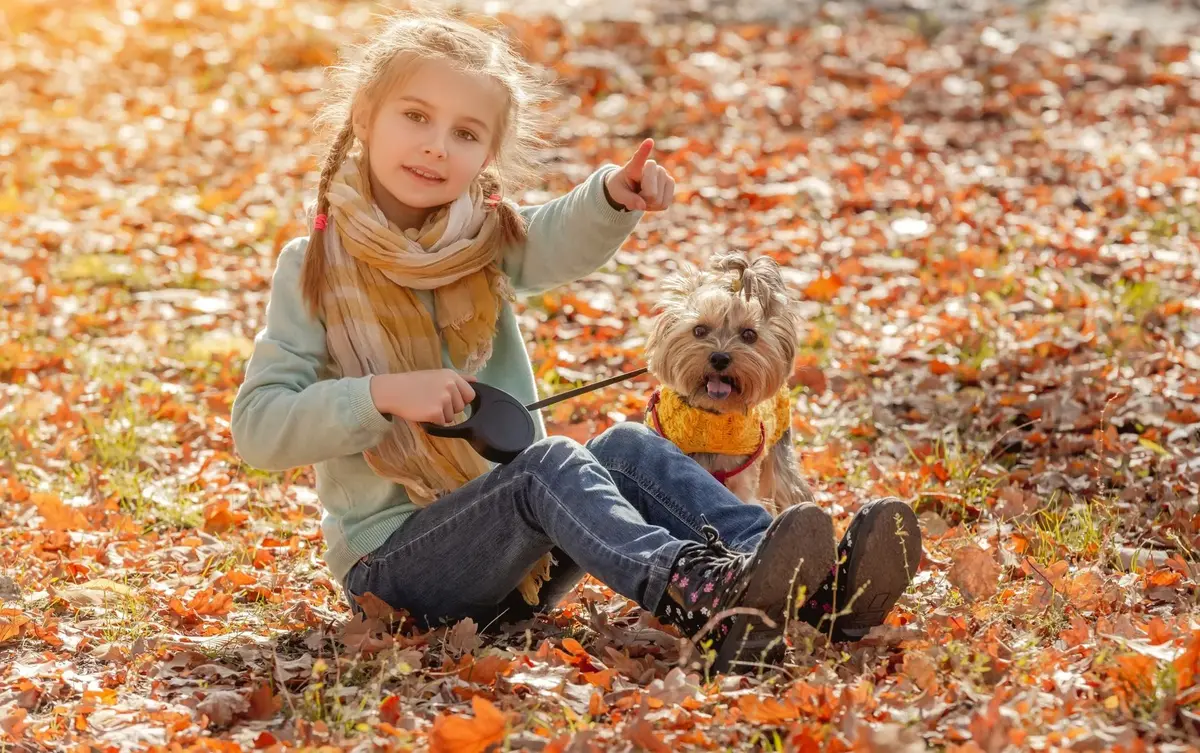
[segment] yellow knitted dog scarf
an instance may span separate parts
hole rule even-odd
[[[645,423],[675,444],[686,454],[707,453],[726,455],[751,455],[751,460],[725,477],[733,475],[747,466],[767,447],[776,443],[790,426],[790,394],[785,385],[776,395],[774,399],[761,403],[745,414],[717,414],[688,405],[678,393],[668,388],[662,388],[652,395],[646,410]]]

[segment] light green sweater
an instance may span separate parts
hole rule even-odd
[[[324,325],[309,313],[302,300],[299,283],[301,266],[307,244],[307,237],[295,239],[282,250],[274,273],[264,329],[257,335],[245,376],[232,407],[232,435],[236,450],[247,464],[264,470],[283,470],[306,465],[315,466],[316,491],[325,511],[322,526],[327,546],[325,560],[332,574],[341,582],[356,560],[380,546],[415,509],[402,487],[373,474],[360,453],[376,445],[390,429],[391,422],[376,410],[369,392],[369,377],[332,379],[324,377],[328,358]],[[543,205],[520,208],[529,229],[525,246],[508,250],[503,266],[519,295],[544,291],[588,275],[606,263],[617,251],[643,214],[614,209],[606,197],[602,179],[616,166],[606,164],[569,193]],[[480,381],[503,389],[527,404],[537,399],[532,366],[513,311],[506,303],[500,315],[491,359],[476,375]],[[546,433],[539,414],[534,425],[539,439]],[[433,303],[426,291],[416,291],[431,312]],[[448,355],[443,353],[445,367],[452,367]]]

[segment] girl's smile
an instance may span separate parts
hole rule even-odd
[[[420,167],[405,165],[402,169],[419,181],[435,185],[439,185],[445,182],[446,178],[434,171]]]

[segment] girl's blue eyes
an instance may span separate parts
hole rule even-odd
[[[427,122],[426,116],[422,113],[418,111],[408,111],[404,113],[404,116],[416,123],[423,123]],[[475,134],[467,130],[461,129],[455,131],[455,135],[464,140],[471,141],[477,141],[478,139]]]

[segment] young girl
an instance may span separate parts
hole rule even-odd
[[[462,441],[430,437],[419,423],[459,421],[478,381],[500,387],[527,404],[537,399],[533,371],[510,304],[516,293],[545,290],[589,274],[610,260],[645,212],[665,209],[672,201],[674,181],[650,156],[648,139],[624,166],[605,165],[567,195],[540,206],[518,208],[503,196],[532,171],[542,89],[528,68],[499,37],[447,17],[398,15],[340,73],[341,94],[323,113],[336,129],[322,167],[311,234],[288,244],[279,257],[265,318],[232,410],[233,441],[247,464],[269,470],[315,464],[329,567],[354,602],[369,591],[428,626],[469,616],[482,625],[521,618],[554,605],[587,572],[692,638],[707,628],[719,670],[778,636],[761,615],[781,626],[796,593],[824,594],[805,606],[814,622],[839,606],[838,632],[880,623],[916,569],[921,544],[910,508],[893,500],[877,503],[851,527],[873,552],[869,565],[843,542],[844,565],[836,569],[830,516],[812,504],[793,508],[773,520],[760,506],[743,504],[697,464],[638,422],[621,423],[586,445],[547,436],[539,417],[536,443],[511,464],[491,468]],[[895,514],[908,539],[908,557],[886,531]],[[844,610],[846,594],[860,591],[866,611]],[[716,614],[737,607],[748,608],[707,625]]]

